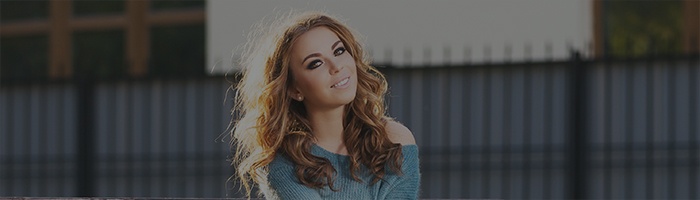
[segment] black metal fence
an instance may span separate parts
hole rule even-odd
[[[390,81],[389,112],[412,130],[420,147],[422,175],[421,198],[574,198],[697,199],[700,188],[700,142],[698,129],[700,106],[700,66],[697,55],[674,57],[654,57],[631,59],[587,59],[573,54],[570,60],[493,63],[413,68],[380,67]],[[69,81],[57,83],[19,83],[3,82],[0,89],[0,196],[193,197],[215,198],[240,196],[234,184],[225,182],[233,173],[226,160],[230,154],[227,143],[219,138],[229,124],[232,93],[224,77],[95,81]]]
[[[416,69],[386,69],[392,89],[389,110],[415,132],[423,155],[423,195],[433,198],[577,198],[613,199],[626,198],[643,199],[698,198],[698,159],[698,123],[700,66],[696,56],[678,57],[653,57],[629,59],[584,59],[574,53],[570,60],[546,62],[527,62],[473,65],[464,67],[436,67]]]

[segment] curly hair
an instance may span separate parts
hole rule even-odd
[[[360,43],[348,27],[333,17],[321,12],[307,12],[301,14],[285,17],[267,27],[256,27],[260,30],[251,35],[242,61],[241,80],[235,87],[237,91],[235,98],[236,104],[233,113],[238,112],[239,118],[233,121],[234,127],[231,132],[232,140],[231,145],[235,152],[232,164],[237,169],[236,173],[250,198],[252,182],[264,190],[267,185],[267,166],[277,154],[281,154],[295,164],[295,175],[303,185],[313,188],[321,188],[327,186],[334,190],[333,181],[336,171],[327,159],[314,155],[310,152],[314,139],[304,104],[292,99],[287,91],[294,80],[290,70],[290,53],[292,45],[298,37],[313,28],[322,26],[328,28],[339,37],[355,61],[357,69],[358,82],[356,96],[349,104],[345,105],[343,120],[344,131],[342,139],[346,146],[350,160],[350,172],[355,181],[362,182],[357,174],[362,165],[374,175],[371,185],[382,179],[388,169],[400,175],[402,159],[401,145],[390,141],[385,128],[387,121],[391,119],[386,115],[384,97],[387,90],[386,78],[375,68],[369,65],[369,60]]]

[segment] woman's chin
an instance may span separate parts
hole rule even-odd
[[[341,105],[345,105],[349,104],[354,100],[355,96],[354,95],[352,96],[346,97],[342,97],[338,99],[338,101],[340,104]]]

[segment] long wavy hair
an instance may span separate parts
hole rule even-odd
[[[402,157],[400,144],[393,143],[389,140],[385,127],[388,118],[385,111],[384,96],[387,90],[387,83],[384,76],[375,68],[369,65],[369,59],[351,30],[338,20],[324,13],[318,12],[307,12],[300,14],[291,14],[265,27],[259,24],[258,31],[250,35],[242,61],[241,80],[235,87],[237,92],[235,97],[236,103],[234,110],[234,126],[231,132],[232,140],[231,144],[235,152],[232,164],[237,170],[237,175],[250,198],[252,186],[258,185],[264,191],[267,186],[268,165],[279,153],[295,164],[295,175],[303,185],[314,188],[321,188],[327,186],[334,190],[333,182],[336,171],[327,159],[314,155],[310,152],[314,139],[304,104],[292,99],[287,91],[294,80],[290,68],[290,49],[298,37],[313,28],[323,26],[328,28],[336,34],[344,44],[356,63],[358,80],[356,97],[344,108],[343,124],[344,128],[343,139],[349,155],[351,175],[354,180],[362,182],[358,175],[362,165],[373,175],[371,185],[382,179],[386,173],[387,168],[397,174],[401,174]]]

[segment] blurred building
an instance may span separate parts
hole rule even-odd
[[[230,125],[234,77],[224,75],[234,71],[247,35],[256,23],[296,10],[322,10],[341,18],[362,35],[375,63],[387,76],[391,90],[387,97],[390,115],[407,125],[413,132],[421,149],[422,198],[571,198],[700,199],[700,116],[700,65],[697,58],[700,45],[700,2],[693,0],[662,1],[588,0],[562,1],[551,0],[399,1],[346,1],[328,2],[317,0],[264,1],[189,0],[181,1],[139,0],[88,1],[84,0],[0,0],[0,196],[202,197],[238,197],[237,184],[226,180],[234,173],[226,158],[231,155],[225,135]]]
[[[365,38],[366,47],[370,50],[376,63],[406,66],[438,65],[488,62],[568,58],[570,52],[575,51],[588,55],[620,55],[628,47],[638,54],[662,50],[677,53],[697,52],[698,40],[697,2],[692,0],[637,3],[631,7],[622,2],[581,0],[573,1],[532,0],[528,1],[445,1],[438,3],[416,0],[396,2],[392,1],[358,1],[330,3],[310,0],[276,1],[133,1],[73,1],[69,0],[49,1],[45,0],[23,1],[5,0],[3,4],[2,31],[4,57],[2,70],[3,78],[38,77],[57,79],[83,74],[87,76],[115,77],[124,76],[133,77],[170,75],[219,74],[233,69],[252,26],[265,17],[272,18],[294,10],[317,10],[326,11],[343,19]]]
[[[329,3],[318,0],[294,0],[272,3],[268,1],[209,1],[208,14],[208,50],[208,66],[216,67],[219,62],[225,69],[230,62],[231,54],[237,59],[239,51],[231,51],[233,47],[241,47],[246,41],[246,35],[251,32],[254,24],[258,23],[264,18],[268,20],[286,14],[292,9],[296,11],[316,10],[325,11],[345,21],[363,37],[366,48],[370,50],[376,63],[405,67],[431,65],[456,65],[465,63],[498,62],[503,60],[520,61],[527,59],[568,58],[569,52],[574,50],[588,53],[593,40],[592,1],[560,1],[540,0],[518,1],[490,1],[486,0],[468,1],[451,0],[438,2],[417,0],[399,1],[348,1]]]
[[[700,44],[697,0],[661,1],[619,1],[577,0],[571,1],[537,0],[516,1],[508,0],[472,0],[468,1],[450,0],[437,2],[418,0],[396,1],[347,1],[330,3],[319,0],[261,1],[214,1],[208,1],[207,18],[207,65],[214,73],[228,70],[238,57],[242,47],[254,25],[288,13],[290,10],[299,11],[316,10],[325,11],[342,19],[363,36],[366,49],[370,50],[375,63],[406,67],[432,65],[456,65],[468,63],[554,59],[567,59],[574,50],[587,57],[642,55],[647,53],[660,54],[696,53]]]
[[[60,0],[16,1],[2,1],[2,79],[48,78],[52,80],[76,77],[110,78],[156,76],[188,76],[204,74],[205,34],[205,1],[125,1],[121,0],[107,1],[82,1]]]

